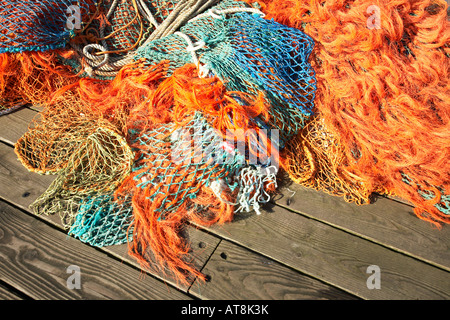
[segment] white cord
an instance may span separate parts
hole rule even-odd
[[[220,201],[229,205],[236,205],[239,203],[233,203],[222,198],[222,192],[225,187],[226,187],[225,182],[221,179],[217,179],[219,180],[215,180],[212,182],[210,187],[216,196]]]
[[[202,18],[210,16],[216,19],[223,19],[225,15],[230,14],[241,12],[246,12],[258,14],[263,18],[265,17],[265,14],[258,9],[254,8],[245,8],[241,7],[243,8],[232,8],[220,10],[217,10],[213,8],[210,9],[204,13],[195,17],[188,21],[188,23],[191,22],[195,21]]]
[[[138,6],[140,10],[141,8],[141,13],[144,12],[144,14],[143,14],[152,25],[156,28],[160,27],[159,26],[159,24],[156,20],[146,4],[145,5],[145,0],[138,0]]]
[[[202,49],[206,44],[203,40],[193,43],[189,36],[181,32],[178,31],[174,33],[174,34],[179,36],[184,39],[187,43],[188,45],[185,49],[191,54],[193,63],[199,68],[199,77],[202,78],[207,77],[210,71],[205,65],[201,65],[196,53],[196,51]]]

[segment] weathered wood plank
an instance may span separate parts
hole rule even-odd
[[[198,270],[202,269],[214,251],[221,239],[193,227],[187,227],[184,234],[186,240],[190,245],[192,249],[187,258],[190,262],[192,266]],[[128,249],[126,244],[116,245],[102,248],[102,250],[119,259],[140,268],[140,266],[137,261],[128,255]],[[148,273],[176,287],[183,292],[188,292],[189,288],[195,280],[195,278],[189,279],[187,284],[177,282],[170,274],[165,274],[155,269],[150,270],[144,270]]]
[[[42,175],[30,173],[18,160],[13,150],[10,146],[0,143],[0,197],[11,200],[16,205],[26,210],[48,187],[55,178],[55,175]]]
[[[209,282],[196,281],[189,292],[200,299],[217,300],[297,300],[301,299],[316,300],[351,300],[357,298],[345,292],[304,275],[280,264],[223,239],[202,272],[209,276]]]
[[[24,210],[30,212],[29,206],[46,190],[55,177],[30,173],[21,164],[16,158],[11,147],[0,143],[0,186],[10,186],[10,188],[0,188],[0,198],[4,199]],[[196,268],[201,269],[210,256],[220,240],[216,237],[190,226],[186,230],[186,235],[187,239],[192,245],[192,251],[188,258]],[[120,245],[101,248],[101,249],[119,259],[140,267],[137,261],[128,255],[127,244]],[[154,270],[147,270],[152,274],[175,286],[179,287],[181,290],[186,291],[194,279],[187,284],[178,283],[169,276]],[[60,217],[56,215],[42,215],[41,218],[62,229]],[[201,247],[198,243],[202,243]]]
[[[322,281],[365,299],[450,299],[450,273],[425,263],[330,226],[274,205],[270,210],[264,210],[260,216],[252,215],[244,216],[239,220],[223,226],[212,226],[208,231],[264,255]],[[368,278],[367,268],[372,265],[377,265],[381,268],[382,290],[370,290],[366,284]]]
[[[440,283],[444,274],[448,279],[448,273],[433,267],[374,244],[372,242],[384,243],[385,239],[378,241],[378,236],[383,234],[385,221],[376,215],[375,223],[365,223],[379,231],[373,231],[373,237],[348,227],[345,223],[341,226],[331,218],[319,218],[308,211],[304,215],[309,215],[314,219],[324,221],[325,224],[302,217],[303,220],[297,220],[298,214],[286,215],[272,219],[262,218],[264,221],[261,226],[253,225],[251,221],[256,218],[244,219],[224,227],[216,227],[208,229],[220,236],[249,247],[292,267],[305,272],[326,282],[336,284],[345,290],[366,298],[398,298],[402,299],[429,298],[448,298],[449,284],[445,280]],[[366,271],[368,264],[379,264],[382,274],[382,290],[368,290],[365,285],[367,277]],[[23,134],[19,133],[5,133],[9,140],[2,140],[10,144]],[[346,211],[338,206],[335,210],[331,210],[326,214],[335,214],[339,218],[340,213]],[[320,207],[322,205],[320,197],[315,199],[316,211],[322,214]],[[389,236],[395,239],[396,235],[395,228],[388,226],[392,230]],[[23,200],[19,197],[15,199],[19,202],[32,202],[26,196]],[[26,118],[30,116],[16,113],[9,116]],[[364,240],[346,233],[349,232],[371,240]],[[403,251],[394,245],[393,249],[410,254],[407,250]],[[421,238],[417,232],[416,242],[421,243]],[[346,232],[335,229],[329,225],[344,229]],[[429,246],[429,241],[425,240],[423,247]],[[0,138],[3,134],[2,125],[0,127]],[[17,126],[22,125],[27,121],[18,122]],[[316,196],[322,194],[309,190]],[[250,227],[242,226],[243,220]],[[397,226],[398,220],[394,220],[393,225]],[[408,230],[400,229],[408,235]],[[411,242],[412,247],[418,243]],[[25,195],[28,191],[24,191],[21,195]],[[291,204],[298,202],[296,198]],[[0,156],[0,171],[2,169]],[[24,178],[31,176],[27,173]],[[425,232],[426,237],[430,234]],[[236,232],[240,228],[244,229]]]
[[[13,292],[6,287],[0,284],[0,300],[23,300],[23,298],[14,292]]]
[[[315,191],[293,183],[288,189],[280,188],[280,195],[275,197],[275,203],[286,208],[342,229],[346,231],[401,252],[423,260],[446,270],[450,271],[450,226],[444,225],[440,230],[429,223],[421,220],[414,215],[411,207],[382,197],[378,198],[373,204],[360,206],[345,202],[342,198]]]
[[[190,299],[190,297],[149,276],[145,276],[138,270],[108,257],[105,253],[99,251],[71,238],[34,218],[0,201],[0,276],[2,280],[14,286],[34,299],[182,299]],[[71,274],[66,272],[70,265],[79,266],[81,289],[70,289],[67,284]]]
[[[32,119],[37,115],[36,111],[29,109],[25,107],[5,116],[0,116],[0,141],[13,145],[27,130],[29,124]]]

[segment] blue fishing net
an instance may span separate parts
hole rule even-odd
[[[195,198],[200,189],[200,185],[209,185],[212,181],[226,177],[244,164],[243,155],[227,151],[221,146],[223,141],[201,115],[197,114],[195,118],[179,129],[173,124],[162,125],[157,129],[146,132],[142,132],[135,138],[134,151],[142,156],[136,162],[132,172],[134,179],[138,182],[137,187],[143,189],[148,189],[149,199],[153,202],[158,196],[160,204],[156,211],[160,212],[176,210],[180,206],[189,198]]]
[[[263,91],[271,105],[270,111],[271,117],[269,123],[272,128],[280,129],[280,138],[285,141],[297,133],[311,116],[313,111],[316,86],[315,73],[308,61],[314,45],[312,38],[297,29],[287,27],[272,20],[266,20],[257,13],[245,12],[247,8],[244,3],[237,1],[223,1],[212,10],[190,21],[175,34],[147,43],[136,50],[135,60],[144,58],[150,66],[163,60],[170,60],[169,74],[174,70],[188,63],[198,62],[203,73],[217,75],[225,84],[227,89],[254,94]]]
[[[0,0],[0,53],[9,52],[38,51],[44,51],[64,47],[70,39],[74,37],[76,30],[83,28],[83,22],[89,18],[90,4],[95,6],[96,0],[83,1],[71,0],[45,0],[41,1],[29,0],[22,0],[18,1],[10,0]]]
[[[249,147],[227,139],[210,126],[199,112],[194,118],[182,127],[177,127],[172,123],[164,125],[148,132],[136,132],[134,150],[140,157],[135,163],[131,173],[139,189],[146,190],[146,194],[151,202],[157,201],[158,205],[154,212],[160,212],[160,218],[164,219],[164,212],[172,212],[191,199],[195,199],[202,186],[211,187],[220,199],[220,193],[224,190],[237,191],[236,201],[237,211],[259,209],[259,203],[267,202],[267,194],[264,190],[266,183],[270,180],[275,183],[276,168],[270,158],[262,161],[250,161]],[[271,171],[264,170],[269,167]]]
[[[89,196],[81,200],[79,209],[76,216],[73,224],[70,228],[68,234],[80,240],[93,246],[99,247],[122,244],[133,240],[133,230],[132,226],[133,218],[131,202],[129,198],[116,200],[112,194],[100,195]]]

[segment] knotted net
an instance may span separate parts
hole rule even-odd
[[[31,206],[37,214],[51,214],[60,213],[64,226],[71,226],[79,199],[87,195],[100,192],[113,192],[130,171],[134,156],[124,137],[119,133],[116,126],[110,122],[100,117],[81,103],[73,92],[69,91],[64,95],[64,99],[60,99],[47,106],[33,121],[28,131],[15,143],[15,151],[19,159],[28,170],[42,174],[57,174],[58,176],[49,187]]]
[[[314,39],[316,47],[311,60],[316,72],[318,86],[315,105],[328,131],[338,138],[344,157],[341,168],[361,179],[366,188],[371,191],[383,190],[413,203],[417,216],[437,225],[450,222],[448,199],[450,192],[450,164],[448,160],[450,132],[449,128],[450,110],[448,103],[450,94],[448,76],[450,63],[448,9],[448,3],[442,0],[405,0],[394,2],[375,2],[367,0],[349,1],[332,0],[304,2],[261,0],[262,11],[279,22],[302,30]],[[325,173],[333,179],[334,171]],[[379,19],[373,20],[377,13]]]
[[[314,96],[316,87],[314,73],[308,61],[309,56],[313,48],[313,42],[311,38],[298,30],[286,27],[273,21],[265,20],[257,14],[245,11],[251,9],[242,2],[236,1],[223,1],[206,13],[191,20],[177,32],[169,36],[149,42],[136,51],[135,59],[144,58],[147,63],[151,65],[163,59],[170,60],[169,73],[182,66],[191,62],[200,64],[200,72],[207,74],[211,73],[223,80],[228,90],[249,93],[255,95],[263,91],[271,107],[271,127],[280,130],[280,135],[285,141],[297,132],[312,113]]]
[[[64,85],[58,85],[27,133],[17,142],[15,149],[20,160],[32,172],[58,175],[46,192],[33,203],[32,208],[38,214],[60,214],[64,225],[74,237],[95,246],[129,243],[130,254],[147,267],[156,265],[174,274],[177,280],[186,281],[191,276],[205,277],[186,260],[189,247],[180,233],[187,223],[208,225],[230,221],[236,212],[253,210],[260,214],[260,206],[268,201],[276,186],[278,148],[301,129],[312,113],[316,84],[313,70],[308,62],[313,46],[311,38],[299,31],[262,18],[259,11],[239,1],[184,0],[174,1],[103,0],[89,7],[89,18],[68,42],[67,52],[47,50],[42,54],[55,54],[54,61],[81,77]]]
[[[89,19],[96,2],[93,0],[85,0],[81,1],[73,0],[45,0],[41,1],[27,0],[14,1],[12,0],[0,0],[0,53],[9,52],[38,51],[45,51],[64,47],[75,34],[76,28],[81,29]],[[79,25],[70,17],[79,18]]]
[[[181,127],[171,123],[160,126],[148,132],[137,132],[132,144],[137,157],[131,174],[119,188],[119,194],[131,194],[134,211],[134,238],[130,252],[145,266],[150,267],[147,250],[150,248],[154,258],[161,265],[176,273],[178,279],[185,281],[190,274],[205,277],[182,260],[187,253],[187,247],[178,231],[184,223],[190,220],[205,224],[220,220],[228,221],[233,217],[233,206],[251,210],[253,206],[269,201],[260,196],[270,185],[275,183],[275,174],[260,173],[260,179],[252,179],[251,174],[247,182],[242,182],[241,175],[250,174],[242,171],[249,167],[246,161],[246,156],[233,147],[228,146],[226,141],[208,123],[198,112],[194,117]],[[203,202],[208,193],[216,196],[216,204],[211,207],[211,202]],[[209,215],[203,216],[205,207],[213,211]],[[242,184],[248,187],[243,189]]]

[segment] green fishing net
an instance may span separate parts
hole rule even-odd
[[[169,74],[174,70],[188,63],[198,63],[203,76],[214,74],[224,81],[228,89],[254,94],[263,91],[271,105],[271,127],[280,130],[280,135],[283,140],[289,139],[301,129],[312,114],[316,85],[314,71],[307,60],[313,48],[313,42],[310,37],[298,30],[286,27],[273,21],[265,20],[245,4],[239,1],[223,1],[205,13],[191,20],[176,33],[147,43],[136,51],[134,59],[145,59],[149,65],[166,59],[170,61]]]

